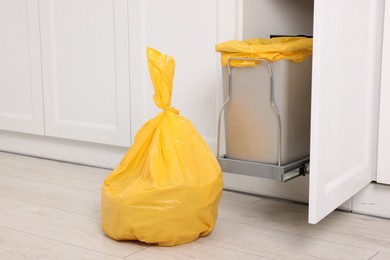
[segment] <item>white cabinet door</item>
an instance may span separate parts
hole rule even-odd
[[[381,87],[380,110],[379,132],[378,147],[378,161],[377,178],[377,182],[381,183],[390,184],[390,170],[387,164],[390,160],[390,73],[389,75],[390,67],[390,1],[385,7],[383,50],[382,62]]]
[[[130,111],[128,31],[127,0],[40,0],[40,16],[44,94],[46,135],[84,141],[123,146],[130,146]]]
[[[0,108],[0,129],[28,133],[38,134],[43,135],[43,110],[41,68],[39,32],[38,0],[0,0]]]
[[[314,15],[314,35],[312,104],[311,151],[309,213],[309,223],[316,223],[333,210],[373,180],[373,176],[376,170],[376,150],[378,122],[379,76],[380,68],[381,32],[383,20],[383,0],[316,0]]]

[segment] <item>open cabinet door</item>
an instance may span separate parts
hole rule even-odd
[[[309,203],[309,223],[316,223],[372,181],[376,170],[378,117],[379,83],[384,1],[380,0],[316,0],[314,9],[314,39],[313,62],[312,103],[310,184]]]

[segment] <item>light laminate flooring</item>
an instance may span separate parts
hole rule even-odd
[[[23,156],[0,152],[0,259],[117,259],[140,260],[157,259],[162,260],[175,259],[249,259],[368,259],[379,260],[390,259],[390,220],[338,211],[334,212],[318,224],[314,225],[307,224],[307,206],[305,205],[247,195],[224,190],[221,202],[216,226],[212,234],[189,244],[173,247],[159,247],[137,242],[117,242],[105,236],[100,229],[100,189],[103,181],[109,170]]]

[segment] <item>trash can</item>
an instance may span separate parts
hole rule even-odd
[[[233,41],[217,45],[216,49],[222,53],[223,75],[223,88],[224,106],[220,111],[220,121],[223,113],[224,122],[226,154],[222,157],[229,159],[281,166],[307,159],[310,153],[310,118],[311,96],[311,73],[312,61],[311,57],[312,39],[298,37],[283,37],[270,39],[254,39],[247,41]],[[219,153],[221,125],[219,121],[218,145],[218,153]]]

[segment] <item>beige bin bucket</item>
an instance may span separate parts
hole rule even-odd
[[[226,151],[226,158],[272,164],[278,164],[279,154],[279,129],[281,134],[280,147],[280,165],[285,165],[300,159],[307,158],[310,152],[310,121],[311,99],[311,56],[302,62],[296,63],[286,60],[282,60],[275,62],[262,62],[255,67],[231,67],[231,97],[224,112]],[[229,82],[228,67],[223,67],[223,84],[224,100],[228,98],[229,88]],[[272,68],[274,108],[271,101],[272,93],[270,82],[271,78],[268,66]]]

